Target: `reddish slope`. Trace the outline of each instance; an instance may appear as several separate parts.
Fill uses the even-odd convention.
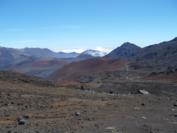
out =
[[[112,71],[120,69],[124,67],[129,62],[125,60],[121,60],[106,58],[93,58],[95,59],[83,60],[85,61],[74,62],[70,64],[66,65],[62,68],[53,73],[49,78],[49,79],[54,80],[60,82],[58,81],[65,80],[75,80],[79,77],[85,75],[91,75],[93,74],[102,72],[107,71]]]
[[[145,79],[149,80],[153,80],[166,81],[170,81],[177,82],[177,72],[169,74],[164,74],[152,75],[145,78]]]
[[[40,59],[42,60],[37,60],[34,62],[32,64],[33,67],[49,67],[53,65],[61,65],[62,66],[68,63],[69,63],[69,61],[62,59]]]
[[[49,75],[53,72],[67,64],[71,62],[70,60],[60,59],[36,59],[34,60],[30,60],[23,63],[23,62],[14,66],[13,66],[12,70],[33,75],[41,77],[45,77]]]

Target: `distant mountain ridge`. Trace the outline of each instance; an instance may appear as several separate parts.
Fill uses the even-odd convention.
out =
[[[80,54],[78,53],[73,52],[69,53],[59,52],[54,52],[46,48],[25,48],[20,50],[25,54],[30,55],[28,56],[33,56],[39,58],[74,58],[78,56]]]
[[[89,59],[84,61],[80,61],[65,65],[63,68],[59,69],[49,76],[49,78],[58,82],[62,82],[63,81],[61,80],[73,82],[71,81],[77,82],[84,77],[88,78],[93,77],[90,79],[105,79],[105,74],[107,79],[108,78],[112,79],[119,78],[123,78],[127,79],[126,75],[128,75],[132,78],[134,79],[139,78],[143,78],[143,76],[151,75],[151,73],[156,74],[160,73],[161,74],[167,73],[168,74],[173,74],[177,69],[177,38],[174,38],[174,39],[145,47],[141,48],[131,43],[125,43],[121,45],[121,46],[115,49],[107,55],[104,57],[92,59]]]
[[[12,48],[0,47],[0,70],[11,70],[24,73],[35,76],[44,77],[46,77],[58,69],[69,63],[82,60],[88,59],[88,55],[90,59],[91,58],[95,58],[95,56],[98,56],[99,52],[100,51],[90,50],[84,52],[86,53],[82,53],[81,54],[73,52],[69,53],[59,52],[53,52],[52,50],[45,48],[32,48],[16,49]],[[83,56],[78,56],[81,55],[82,55],[83,54]]]
[[[10,48],[0,47],[0,69],[1,69],[7,68],[13,65],[24,61],[29,59],[30,57],[25,54],[21,52],[19,51],[21,50]]]
[[[88,71],[86,69],[90,70],[89,67],[96,67],[96,71],[100,69],[100,71],[104,70],[105,71],[109,68],[117,68],[109,66],[113,64],[112,61],[117,60],[122,60],[128,62],[129,69],[139,70],[151,72],[163,72],[171,70],[172,71],[177,69],[177,37],[169,41],[161,42],[162,43],[152,45],[142,48],[131,43],[127,42],[123,44],[119,47],[115,49],[108,54],[95,50],[87,50],[79,54],[74,52],[72,53],[54,52],[48,49],[34,48],[16,49],[10,48],[0,47],[0,70],[14,70],[32,75],[43,77],[47,77],[52,74],[59,71],[60,68],[67,73],[71,70],[64,70],[68,68],[68,69],[80,71],[81,70],[76,67],[80,66],[79,63],[84,63],[82,68],[83,72]],[[102,62],[108,62],[104,64],[104,69],[98,64],[102,64]],[[73,68],[74,62],[78,61]],[[89,59],[95,59],[90,61]],[[116,61],[118,65],[120,64]],[[69,65],[69,67],[66,66]]]
[[[13,54],[12,56],[22,55],[27,56],[38,58],[75,58],[79,57],[78,58],[82,57],[82,58],[87,56],[94,57],[101,57],[107,54],[108,53],[96,50],[91,50],[93,49],[86,50],[81,53],[71,52],[68,53],[59,51],[60,52],[55,52],[47,48],[28,48],[18,49],[12,48],[0,47],[1,53],[3,52],[4,53],[8,53]],[[7,51],[5,52],[2,51]]]

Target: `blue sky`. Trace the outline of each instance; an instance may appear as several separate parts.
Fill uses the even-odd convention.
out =
[[[131,42],[143,47],[152,44],[171,39],[177,36],[177,0],[0,0],[0,46],[21,48],[26,47],[34,47],[49,48],[53,50],[68,50],[79,49],[81,50],[90,48],[95,49],[112,49],[127,41]]]

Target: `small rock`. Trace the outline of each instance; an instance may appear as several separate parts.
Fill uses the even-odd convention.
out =
[[[27,115],[23,115],[23,118],[28,119],[29,119],[29,116]]]
[[[176,111],[174,108],[171,109],[173,112]]]
[[[144,102],[143,104],[142,102],[141,106],[145,106]]]
[[[115,93],[111,90],[110,92],[109,90],[109,94],[113,94]]]
[[[27,121],[27,120],[29,117],[27,119],[26,115],[25,117],[23,116],[21,116],[17,118],[17,121],[19,125],[25,125]]]
[[[139,93],[145,95],[149,95],[150,93],[148,91],[144,90],[139,90]]]
[[[76,111],[78,112],[75,112],[75,116],[80,116],[80,112]]]
[[[18,122],[19,125],[23,125],[27,122],[26,121],[25,119],[20,119],[19,117]]]
[[[174,103],[173,106],[176,107],[177,107],[177,103]]]
[[[81,90],[85,90],[84,86],[82,84],[80,88]]]
[[[107,130],[115,130],[117,128],[110,126],[105,128]]]
[[[145,120],[148,118],[144,116],[140,117]]]

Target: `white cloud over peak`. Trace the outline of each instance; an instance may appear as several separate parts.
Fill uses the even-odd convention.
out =
[[[84,49],[84,48],[73,48],[73,49],[59,49],[59,50],[57,50],[57,51],[62,51],[62,52],[70,53],[70,52],[77,52],[77,53],[82,53],[83,51],[88,50],[88,49],[97,50],[102,52],[108,53],[113,50],[113,48],[105,48],[105,47],[97,46],[96,48],[88,48],[88,49]],[[55,51],[56,51],[56,50]]]
[[[108,53],[112,51],[114,49],[110,48],[107,48],[99,46],[97,47],[93,50],[98,50],[99,51]]]
[[[59,51],[67,53],[76,52],[76,53],[80,53],[84,51],[85,51],[85,49],[79,48],[76,48],[72,49],[62,49],[57,51]]]

